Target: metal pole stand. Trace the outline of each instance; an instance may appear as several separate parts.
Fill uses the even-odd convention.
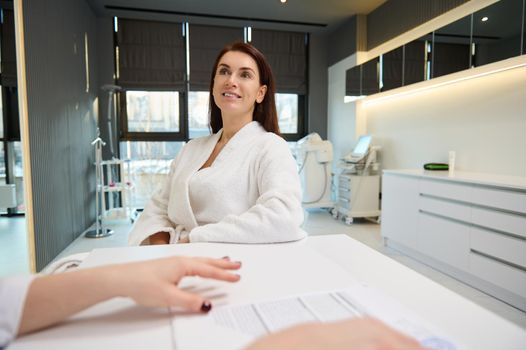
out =
[[[105,145],[104,141],[98,136],[92,143],[95,147],[95,155],[96,177],[96,228],[85,233],[85,238],[101,238],[109,236],[115,232],[113,230],[104,227],[102,218],[101,209],[102,203],[104,203],[103,197],[104,195],[104,182],[102,170],[102,146]]]

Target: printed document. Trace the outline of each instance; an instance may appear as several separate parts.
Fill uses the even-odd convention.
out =
[[[456,349],[455,345],[431,326],[403,307],[377,290],[361,285],[355,285],[346,289],[305,294],[243,304],[231,305],[225,305],[213,310],[207,315],[187,317],[174,317],[173,322],[175,346],[177,350],[214,348],[229,349],[241,349],[257,338],[299,324],[309,322],[330,322],[364,316],[371,316],[380,319],[392,327],[416,339],[428,348],[435,349]],[[201,336],[196,337],[201,332]]]

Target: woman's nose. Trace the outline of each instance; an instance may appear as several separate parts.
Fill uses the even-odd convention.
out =
[[[234,74],[230,74],[232,75],[229,75],[226,81],[226,84],[229,86],[235,86],[237,85],[237,81]]]

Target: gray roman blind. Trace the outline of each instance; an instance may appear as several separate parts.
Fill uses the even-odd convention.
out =
[[[13,10],[2,9],[2,14],[3,20],[1,28],[1,78],[0,85],[8,87],[13,87],[17,85],[16,62],[15,36],[14,27],[14,15]]]
[[[306,94],[307,80],[307,72],[306,74],[307,60],[306,33],[276,31],[270,30],[261,30],[253,29],[251,43],[261,51],[265,55],[271,66],[276,80],[276,88],[277,92],[286,93],[293,93],[302,95]]]
[[[213,65],[218,54],[226,45],[238,41],[243,41],[243,28],[196,25],[189,24],[190,54],[190,90],[195,91],[207,91],[209,88]]]
[[[123,19],[119,18],[119,25],[117,38],[118,52],[118,84],[127,89],[158,89],[183,90],[185,85],[185,41],[183,36],[181,23],[173,23]]]

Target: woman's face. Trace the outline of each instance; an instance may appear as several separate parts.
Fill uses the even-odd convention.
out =
[[[213,92],[214,101],[221,111],[223,116],[228,115],[241,115],[249,117],[251,121],[255,103],[262,103],[267,89],[266,85],[260,85],[260,78],[257,64],[252,57],[242,52],[236,51],[229,51],[221,57],[214,77]]]

